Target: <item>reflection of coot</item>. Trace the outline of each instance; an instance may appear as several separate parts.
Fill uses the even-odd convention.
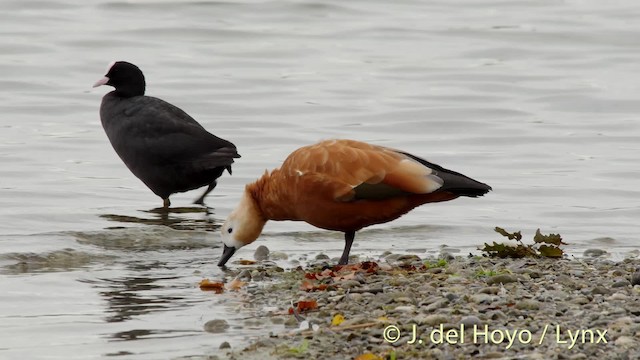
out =
[[[145,96],[145,78],[139,67],[127,62],[119,61],[110,64],[106,76],[97,81],[93,86],[110,85],[116,89],[103,97],[100,112],[102,125],[114,149],[133,174],[141,180],[157,195],[163,199],[165,208],[170,205],[169,196],[174,193],[187,191],[208,185],[207,191],[194,202],[202,205],[205,197],[216,185],[216,179],[221,176],[225,169],[231,174],[231,164],[240,156],[233,144],[210,133],[191,117],[179,108],[155,97]]]

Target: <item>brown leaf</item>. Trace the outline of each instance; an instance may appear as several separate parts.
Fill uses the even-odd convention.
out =
[[[243,287],[246,283],[236,278],[230,282],[226,284],[227,289],[232,290],[238,290]]]
[[[217,293],[222,293],[224,290],[224,284],[221,282],[213,282],[208,279],[204,279],[200,281],[199,286],[202,291],[213,291]]]
[[[317,309],[318,307],[316,300],[311,299],[313,300],[307,300],[299,301],[296,306],[299,312],[303,312],[311,310]]]

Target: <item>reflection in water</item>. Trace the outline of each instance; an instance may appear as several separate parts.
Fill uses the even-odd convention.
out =
[[[95,263],[110,263],[114,258],[114,256],[100,254],[96,254],[70,249],[62,249],[43,254],[27,253],[9,253],[0,255],[0,260],[5,260],[13,262],[0,268],[0,274],[13,275],[32,273],[54,272],[63,271],[69,271],[87,267]]]
[[[108,322],[119,322],[128,320],[136,316],[147,314],[152,312],[169,310],[173,308],[187,306],[183,297],[153,294],[151,290],[160,290],[164,287],[158,284],[157,281],[175,279],[179,277],[140,277],[130,277],[111,279],[102,279],[97,282],[93,282],[93,286],[99,289],[99,295],[105,298],[108,304],[106,312],[108,315],[105,320]]]
[[[157,208],[145,211],[144,212],[154,215],[153,217],[138,217],[125,215],[109,214],[100,215],[100,217],[113,221],[125,223],[132,223],[150,225],[163,225],[176,230],[195,230],[214,231],[220,228],[221,220],[214,219],[212,209],[207,207],[176,207],[167,209],[163,208]],[[172,214],[195,214],[201,213],[205,215],[203,218],[198,219],[179,216],[172,216]],[[119,227],[111,227],[114,228],[121,228]]]
[[[218,242],[213,240],[216,237],[209,231],[179,231],[163,226],[154,226],[152,227],[139,227],[108,229],[103,231],[87,232],[69,232],[76,240],[79,244],[95,246],[102,248],[102,249],[130,254],[132,252],[167,251],[208,248],[220,246]]]
[[[195,335],[199,335],[202,331],[184,330],[159,330],[139,329],[127,331],[117,332],[111,336],[116,340],[120,340],[125,341],[142,339],[151,338],[173,338],[189,336]]]

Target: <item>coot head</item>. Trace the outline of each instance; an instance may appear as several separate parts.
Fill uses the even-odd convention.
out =
[[[140,96],[144,95],[145,89],[145,79],[143,73],[136,65],[123,61],[116,61],[109,64],[106,75],[92,86],[97,87],[103,85],[114,86],[116,95],[123,97],[127,97]]]

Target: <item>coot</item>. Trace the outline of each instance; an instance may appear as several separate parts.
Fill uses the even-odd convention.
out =
[[[116,89],[103,97],[100,109],[100,116],[103,127],[115,151],[132,173],[148,186],[154,193],[163,199],[165,209],[170,205],[169,196],[174,193],[188,191],[208,185],[206,192],[193,203],[204,204],[204,197],[215,188],[217,179],[221,176],[225,169],[231,174],[231,165],[239,155],[234,144],[210,133],[191,117],[181,109],[163,100],[145,95],[145,79],[143,73],[136,65],[123,61],[110,63],[106,75],[92,86],[110,85]]]

